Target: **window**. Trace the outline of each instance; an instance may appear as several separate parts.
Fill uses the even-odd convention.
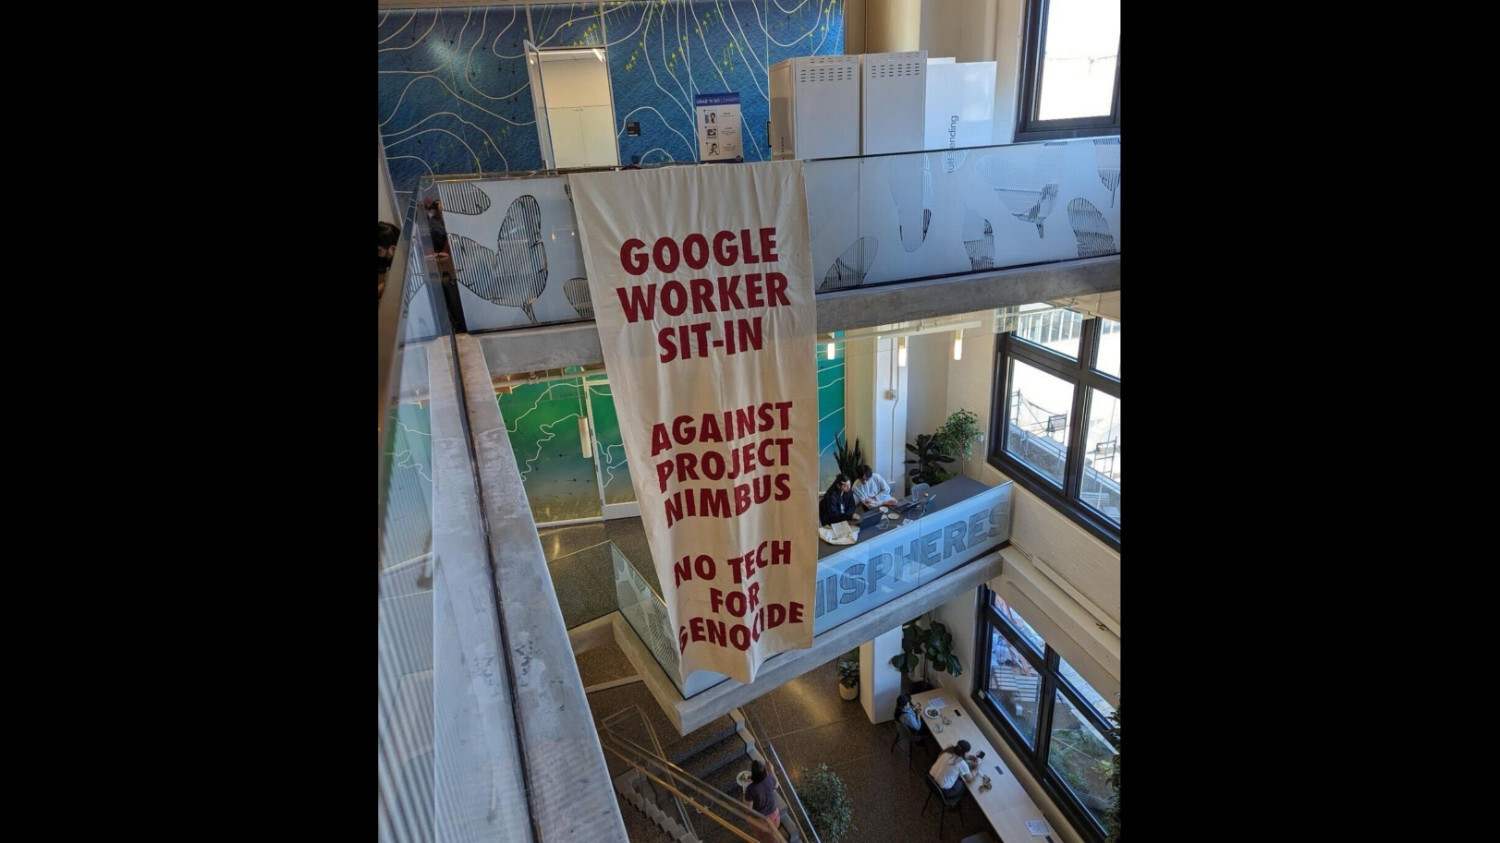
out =
[[[1101,317],[1079,319],[1078,314],[1063,310],[1050,317],[1023,305],[1007,321],[1012,327],[996,343],[995,400],[988,462],[1116,550],[1121,548],[1121,399],[1120,354],[1121,323]],[[1048,329],[1053,323],[1066,326],[1060,333]]]
[[[1020,97],[1015,138],[1016,142],[1120,134],[1120,96],[1119,73],[1120,35],[1120,0],[1027,0]]]
[[[984,605],[980,622],[989,632],[979,636],[982,649],[978,656],[979,691],[975,694],[981,709],[1051,797],[1088,840],[1102,841],[1105,831],[1105,819],[1115,796],[1109,778],[1117,751],[1110,734],[1112,705],[1068,664],[1014,609],[987,587],[980,587]]]

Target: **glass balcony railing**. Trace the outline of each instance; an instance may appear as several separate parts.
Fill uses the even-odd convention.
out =
[[[1120,253],[1120,140],[1119,136],[803,161],[815,288],[823,293]],[[593,320],[593,311],[567,175],[544,172],[501,176],[455,175],[424,178],[418,192],[425,201],[441,200],[432,222],[422,213],[417,221],[429,278],[453,277],[445,294],[460,310],[462,330],[470,333]],[[545,258],[497,275],[500,253],[517,238],[541,245]],[[435,252],[430,232],[439,224],[449,252]]]
[[[859,529],[856,543],[841,547],[821,541],[814,610],[814,636],[820,635],[951,573],[1009,541],[1011,526],[1012,481],[989,488],[961,474],[927,489],[933,497],[904,511],[890,511],[880,522]],[[685,699],[729,679],[726,675],[701,669],[681,678],[677,646],[663,598],[611,541],[616,593],[620,612]]]

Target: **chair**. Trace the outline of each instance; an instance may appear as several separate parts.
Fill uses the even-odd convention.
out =
[[[918,745],[926,746],[926,734],[922,732],[913,732],[898,720],[892,720],[895,734],[889,751],[893,752],[897,744],[903,740],[907,741],[908,751],[908,767],[912,769],[913,746]]]
[[[905,514],[907,518],[914,519],[923,517],[936,495],[930,492],[930,485],[926,483],[917,483],[912,488],[909,494],[909,499],[912,503]]]
[[[951,809],[957,811],[962,822],[962,802],[963,788],[959,790],[958,796],[950,797],[945,796],[941,788],[929,772],[926,777],[930,793],[924,803],[921,815],[925,815],[925,810],[935,794],[939,799],[941,804],[939,838],[941,839],[943,831],[943,826],[947,812]]]

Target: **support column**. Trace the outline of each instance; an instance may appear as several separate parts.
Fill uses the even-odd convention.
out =
[[[900,626],[860,645],[860,667],[861,671],[860,700],[871,723],[883,723],[891,720],[897,696],[901,693],[901,673],[890,665],[890,659],[901,652],[902,631]]]

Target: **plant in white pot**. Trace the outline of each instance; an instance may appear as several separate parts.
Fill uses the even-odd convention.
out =
[[[860,669],[859,664],[859,651],[856,647],[839,658],[837,666],[839,675],[839,691],[841,698],[847,701],[854,700],[858,695]]]

